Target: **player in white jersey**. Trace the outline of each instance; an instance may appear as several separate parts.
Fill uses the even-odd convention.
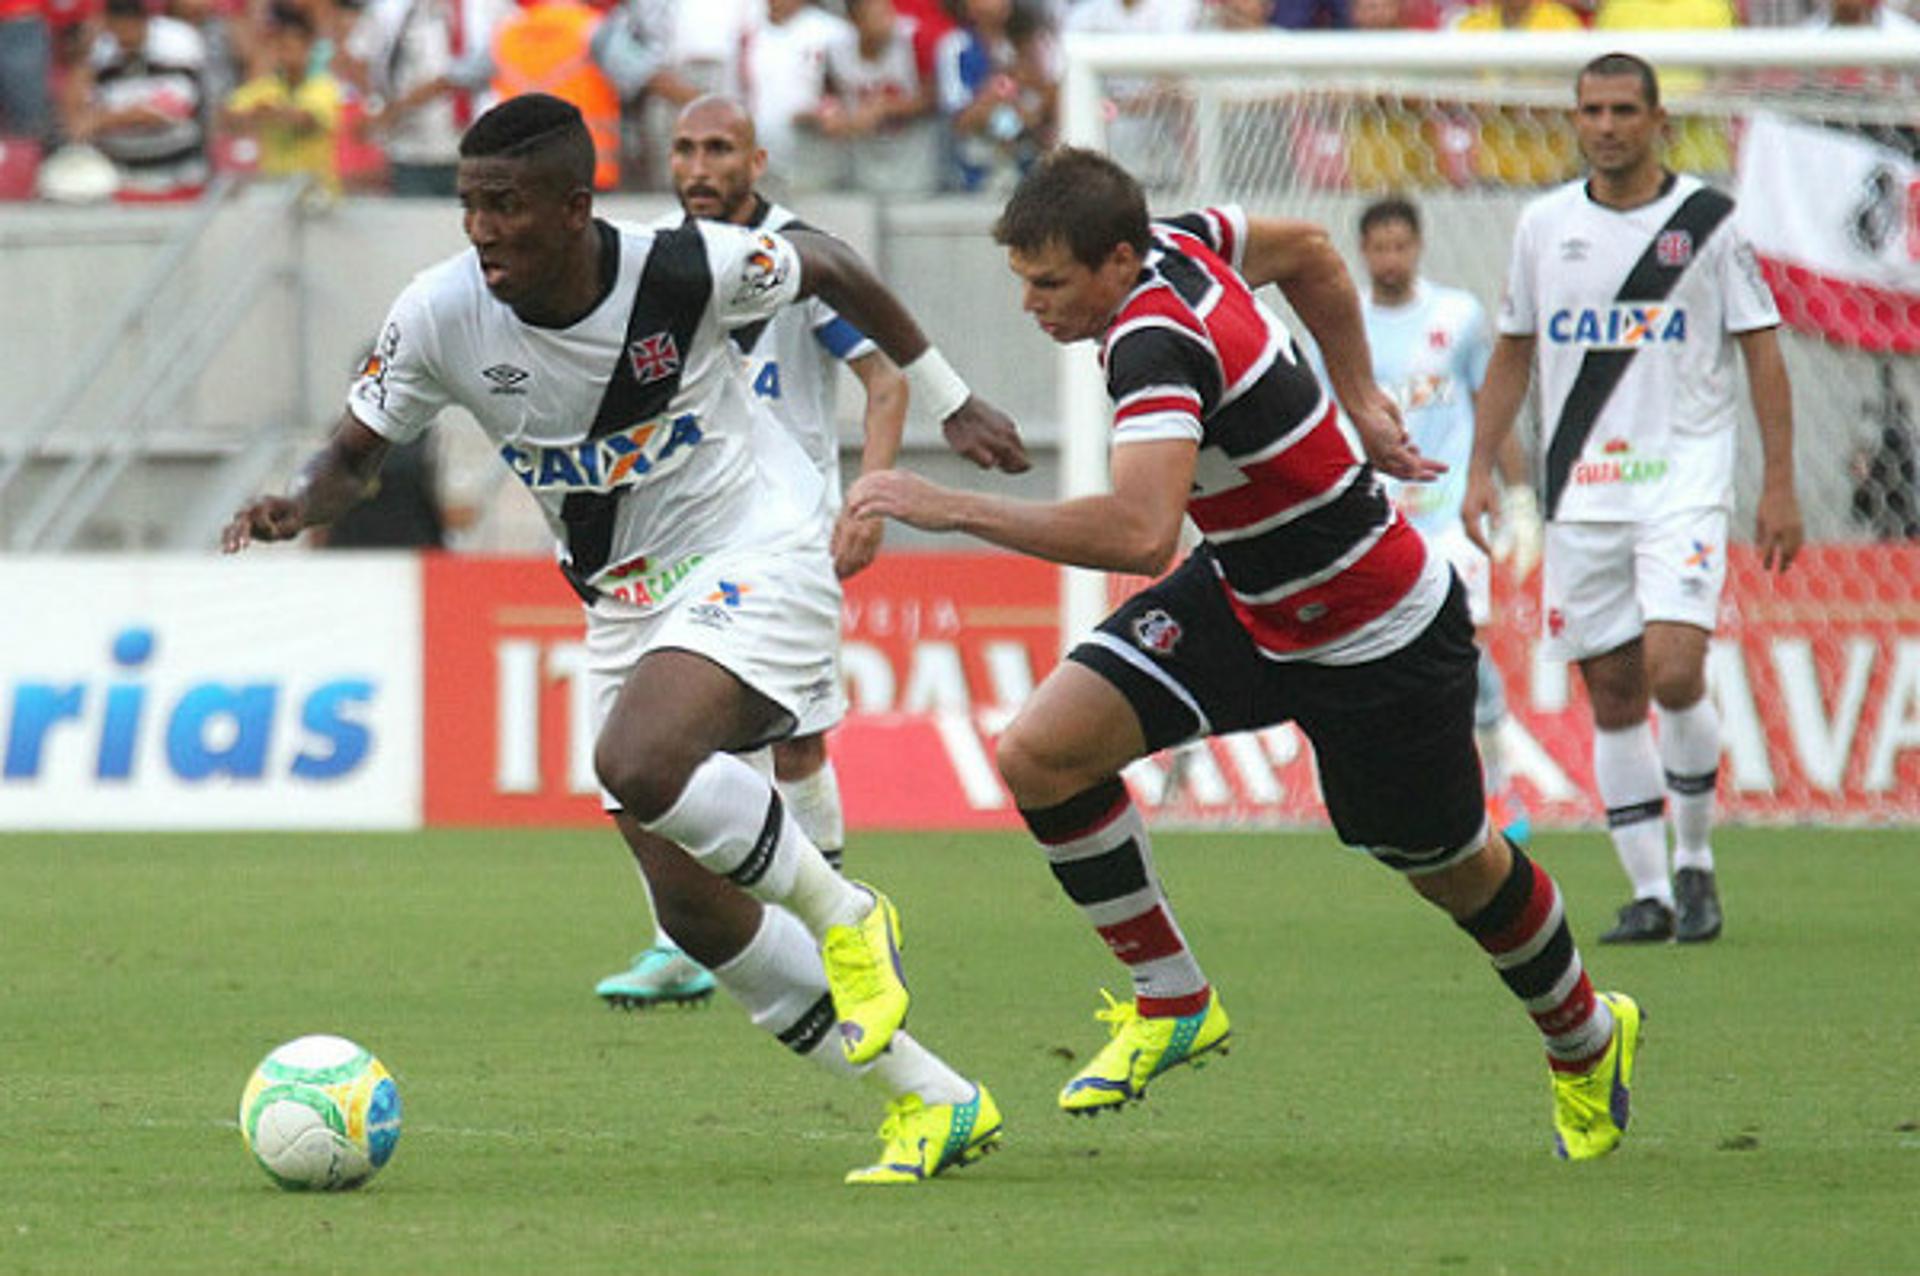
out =
[[[1408,432],[1421,453],[1448,466],[1446,472],[1426,484],[1383,478],[1395,503],[1429,543],[1447,559],[1464,586],[1474,626],[1485,626],[1491,615],[1491,559],[1467,538],[1459,518],[1473,438],[1473,402],[1484,377],[1492,340],[1484,308],[1470,292],[1435,283],[1418,273],[1423,244],[1419,209],[1407,199],[1392,197],[1367,205],[1358,222],[1360,249],[1369,284],[1360,301],[1377,383],[1398,403]],[[1508,718],[1503,677],[1484,646],[1480,648],[1474,730],[1485,773],[1489,810],[1493,823],[1512,841],[1525,845],[1531,829],[1525,806],[1511,784],[1502,734]],[[1502,453],[1503,503],[1509,533],[1496,548],[1496,557],[1510,559],[1516,578],[1523,578],[1537,558],[1540,529],[1532,490],[1523,482],[1524,466],[1516,439]]]
[[[770,320],[734,331],[733,342],[745,357],[748,385],[764,407],[791,433],[822,478],[833,521],[831,551],[836,575],[843,580],[870,564],[882,541],[883,522],[840,518],[841,488],[835,404],[837,367],[843,361],[863,385],[866,402],[862,473],[890,467],[898,454],[907,405],[907,386],[899,371],[873,343],[816,296],[781,309]],[[793,212],[762,197],[755,188],[766,170],[767,152],[758,145],[751,114],[737,101],[718,95],[698,98],[680,111],[671,137],[670,172],[684,215],[776,231],[798,223]],[[825,740],[826,720],[818,726],[772,744],[775,784],[788,809],[834,867],[840,867],[845,831],[840,792]],[[595,992],[614,1006],[636,1007],[697,1001],[711,995],[713,977],[675,945],[656,920],[654,940],[626,968],[599,981]]]
[[[1480,402],[1463,521],[1483,545],[1483,520],[1498,521],[1491,470],[1538,363],[1543,421],[1541,456],[1547,525],[1542,592],[1547,651],[1578,663],[1595,718],[1595,781],[1633,896],[1602,942],[1707,941],[1719,935],[1723,922],[1709,841],[1720,748],[1719,719],[1706,693],[1705,658],[1725,577],[1737,419],[1736,350],[1743,362],[1764,453],[1754,541],[1764,567],[1786,571],[1804,536],[1793,480],[1791,390],[1776,336],[1779,315],[1728,197],[1662,165],[1656,145],[1665,121],[1653,68],[1630,54],[1609,54],[1586,65],[1577,79],[1575,125],[1590,176],[1534,200],[1520,217],[1494,351]],[[1673,871],[1669,872],[1664,810],[1672,803]],[[1648,719],[1650,701],[1658,707],[1658,743]]]
[[[401,295],[328,443],[305,464],[286,495],[257,497],[239,510],[222,535],[228,552],[329,521],[362,496],[391,443],[418,436],[449,402],[468,408],[545,511],[560,546],[560,566],[586,605],[588,659],[598,720],[595,768],[671,934],[781,1043],[841,1074],[868,1074],[890,1095],[881,1160],[848,1176],[853,1183],[917,1182],[978,1157],[1001,1136],[993,1099],[899,1029],[909,1002],[899,968],[899,917],[882,893],[836,874],[789,813],[766,777],[738,755],[805,726],[834,700],[838,591],[824,547],[822,485],[789,437],[758,410],[740,377],[728,330],[764,320],[803,295],[824,294],[895,358],[963,454],[1016,471],[1026,460],[1010,421],[969,394],[897,301],[844,245],[808,231],[781,235],[696,221],[668,231],[610,224],[592,215],[593,145],[578,111],[560,99],[532,93],[493,108],[462,137],[458,184],[469,250],[421,274]]]

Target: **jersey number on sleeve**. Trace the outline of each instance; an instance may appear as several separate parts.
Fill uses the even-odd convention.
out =
[[[752,387],[757,396],[769,399],[779,399],[781,395],[779,368],[777,362],[770,361],[765,363],[755,378]]]

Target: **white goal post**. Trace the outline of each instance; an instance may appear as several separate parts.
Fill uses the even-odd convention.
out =
[[[1288,33],[1067,37],[1062,98],[1064,140],[1111,151],[1143,179],[1156,213],[1233,200],[1258,213],[1306,217],[1326,224],[1344,250],[1353,247],[1352,221],[1367,200],[1394,189],[1417,197],[1426,214],[1427,264],[1434,277],[1475,291],[1492,311],[1501,288],[1513,219],[1526,199],[1577,172],[1567,125],[1574,72],[1600,54],[1622,50],[1648,59],[1662,75],[1663,103],[1675,119],[1675,143],[1707,156],[1703,164],[1674,161],[1732,189],[1741,132],[1762,114],[1920,137],[1920,42],[1879,33],[1771,29],[1711,32],[1589,32],[1564,34]],[[1879,384],[1886,413],[1895,413],[1914,360],[1893,341],[1872,354],[1797,335],[1787,343],[1799,417],[1799,448],[1810,536],[1819,540],[1869,539],[1874,511],[1860,511],[1857,444]],[[1090,346],[1082,344],[1060,353],[1061,492],[1071,497],[1104,489],[1109,408]],[[1111,608],[1110,585],[1101,573],[1070,570],[1063,575],[1062,642],[1069,646]],[[1920,183],[1905,192],[1907,247],[1920,266]],[[1755,473],[1750,426],[1742,437],[1743,473]]]

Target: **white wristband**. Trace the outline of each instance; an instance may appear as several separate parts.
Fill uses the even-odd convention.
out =
[[[935,347],[929,345],[923,353],[902,369],[910,390],[911,402],[924,408],[936,422],[943,422],[961,408],[972,394],[969,387]]]

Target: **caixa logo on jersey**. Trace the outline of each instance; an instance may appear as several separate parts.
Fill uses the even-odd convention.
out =
[[[1600,308],[1562,309],[1553,314],[1547,324],[1548,339],[1555,344],[1580,346],[1598,349],[1637,349],[1645,346],[1683,343],[1687,340],[1688,316],[1685,307],[1622,303]]]
[[[366,678],[337,678],[297,691],[280,681],[161,681],[158,638],[153,629],[135,623],[120,630],[110,643],[111,673],[79,680],[25,677],[13,680],[0,783],[34,781],[57,766],[71,773],[77,756],[95,780],[124,781],[159,768],[185,781],[263,781],[287,776],[304,781],[338,781],[363,768],[374,739],[365,720],[379,692],[376,683]]]
[[[559,446],[504,444],[499,451],[508,466],[532,490],[612,490],[659,477],[682,466],[705,436],[694,413],[684,413],[672,418],[655,418],[597,438]]]

